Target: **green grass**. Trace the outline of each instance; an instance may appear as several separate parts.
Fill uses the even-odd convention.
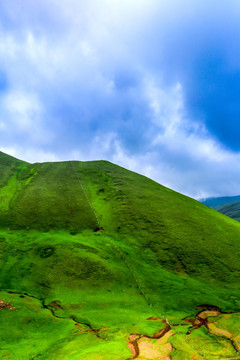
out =
[[[228,203],[224,205],[217,208],[217,211],[221,212],[221,213],[234,219],[240,222],[240,201],[236,201],[238,202],[234,202]]]
[[[240,224],[194,200],[166,188],[147,178],[105,161],[28,164],[0,153],[0,170],[3,174],[0,192],[0,269],[1,299],[11,300],[17,308],[0,310],[2,324],[0,356],[11,354],[12,359],[84,359],[125,360],[133,356],[127,346],[129,334],[143,334],[151,336],[164,326],[160,321],[147,321],[151,316],[169,319],[171,324],[181,324],[184,317],[196,315],[196,306],[203,304],[215,305],[225,311],[240,312],[239,284]],[[202,344],[208,344],[209,359],[215,349],[225,346],[230,355],[233,351],[226,338],[221,342],[217,336],[208,334],[201,328],[190,335]],[[177,350],[171,354],[173,359],[186,359],[194,354],[192,347],[183,341],[188,327],[179,327],[171,342]],[[229,327],[240,326],[239,319],[229,320]],[[93,231],[99,227],[104,227],[102,232]]]

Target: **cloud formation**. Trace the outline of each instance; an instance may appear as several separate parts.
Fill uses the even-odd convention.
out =
[[[0,4],[0,146],[2,150],[31,162],[74,158],[80,160],[105,159],[146,175],[167,186],[194,197],[239,194],[240,126],[240,105],[239,101],[240,79],[240,37],[239,28],[240,6],[238,1],[228,0],[203,2],[184,0],[159,1],[155,0],[91,0],[87,2],[74,0],[25,1],[14,0]]]

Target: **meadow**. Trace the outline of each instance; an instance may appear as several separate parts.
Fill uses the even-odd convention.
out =
[[[1,268],[0,277],[1,290],[0,301],[1,341],[0,356],[15,359],[86,359],[123,360],[135,358],[142,359],[240,359],[240,312],[239,281],[240,227],[239,223],[194,200],[160,185],[152,180],[105,161],[44,163],[28,164],[0,152],[0,264]]]

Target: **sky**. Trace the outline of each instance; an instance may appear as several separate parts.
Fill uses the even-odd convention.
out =
[[[0,0],[0,150],[19,158],[31,162],[70,160],[107,160],[147,176],[164,185],[189,196],[199,198],[240,194],[240,4],[239,0],[65,0]]]

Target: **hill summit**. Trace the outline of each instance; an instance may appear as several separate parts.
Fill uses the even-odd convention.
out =
[[[234,356],[240,352],[240,341],[237,330],[240,305],[239,286],[240,224],[194,200],[171,190],[147,178],[106,161],[40,163],[30,164],[0,152],[0,204],[1,294],[0,307],[7,330],[2,331],[1,336],[5,344],[0,351],[0,355],[5,356],[10,353],[14,359],[25,359],[29,356],[40,359],[105,359],[159,359],[166,355],[170,359],[191,359],[193,355],[201,357],[202,345],[211,360],[216,354]]]

